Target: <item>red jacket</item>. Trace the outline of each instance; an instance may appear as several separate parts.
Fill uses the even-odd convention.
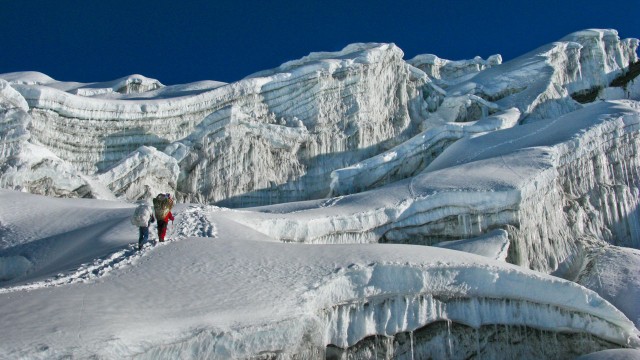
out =
[[[167,222],[170,220],[173,221],[174,219],[174,217],[170,211],[169,211],[167,215],[162,221]]]

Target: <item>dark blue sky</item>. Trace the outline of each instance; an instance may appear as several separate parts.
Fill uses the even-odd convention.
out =
[[[257,71],[275,67],[286,61],[299,58],[313,51],[336,51],[353,42],[394,42],[403,50],[407,59],[421,53],[430,53],[452,60],[465,59],[499,53],[507,60],[558,39],[569,33],[586,28],[615,28],[622,38],[640,37],[640,0],[582,0],[528,0],[524,1],[492,0],[385,1],[373,0],[342,1],[240,0],[0,0],[0,73],[31,70],[43,72],[59,80],[88,82],[109,80],[136,73],[155,78],[168,85],[203,80],[235,81]]]

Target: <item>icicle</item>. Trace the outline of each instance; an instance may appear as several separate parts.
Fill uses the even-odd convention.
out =
[[[509,324],[505,324],[504,327],[505,331],[504,338],[504,346],[510,351],[509,358],[510,359],[517,359],[516,352],[514,347],[512,344],[511,333],[509,330]]]
[[[374,335],[374,359],[378,359],[378,348],[379,344],[378,335],[376,335],[378,334]]]
[[[550,354],[546,354],[545,352],[545,348],[548,346],[545,346],[545,342],[547,341],[542,341],[547,338],[543,336],[545,335],[543,330],[541,330],[537,333],[539,333],[539,340],[538,345],[539,345],[542,356],[542,358],[551,358]]]
[[[411,359],[412,360],[414,360],[414,342],[413,335],[414,337],[413,331],[410,331],[409,333],[410,341]]]
[[[447,326],[447,357],[452,359],[453,355],[453,351],[452,336],[451,329],[452,321],[448,319],[446,320]]]
[[[480,337],[479,328],[476,328],[475,331],[476,349],[476,354],[478,359],[482,358],[481,357],[480,341]]]
[[[461,237],[465,238],[469,238],[472,232],[470,215],[468,214],[459,214],[458,217],[459,231],[461,235]]]

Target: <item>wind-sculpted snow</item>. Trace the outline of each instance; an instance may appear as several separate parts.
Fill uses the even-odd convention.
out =
[[[427,76],[403,62],[401,51],[393,45],[379,44],[362,44],[348,47],[339,53],[313,54],[296,62],[285,64],[271,72],[212,89],[204,88],[199,94],[165,99],[109,100],[74,95],[39,82],[34,84],[10,77],[13,87],[23,95],[30,107],[30,130],[33,138],[86,174],[101,173],[143,145],[163,149],[171,143],[170,152],[177,147],[184,150],[179,157],[181,172],[176,190],[185,200],[222,201],[247,204],[284,201],[325,195],[329,190],[329,175],[332,170],[366,158],[415,134],[421,118],[422,89],[427,82]]]
[[[635,152],[639,145],[640,115],[637,105],[633,102],[599,103],[556,119],[494,132],[457,142],[448,148],[418,176],[373,191],[342,197],[331,203],[331,212],[327,213],[318,203],[310,203],[309,208],[288,213],[285,206],[265,207],[261,215],[246,219],[250,225],[273,237],[289,241],[333,243],[350,242],[391,242],[432,244],[442,241],[478,236],[493,228],[504,228],[512,234],[509,261],[543,271],[554,271],[575,254],[582,238],[602,239],[615,244],[638,247],[640,236],[637,212],[637,193],[640,183],[635,170],[639,166]],[[546,220],[540,223],[540,215]]]
[[[0,240],[0,293],[4,293],[45,288],[78,283],[90,282],[105,276],[114,270],[132,266],[150,251],[150,244],[145,245],[145,251],[138,251],[133,236],[135,228],[128,222],[133,210],[130,205],[116,202],[94,202],[89,206],[56,199],[52,199],[42,204],[35,203],[33,198],[26,198],[18,193],[14,194],[3,192],[1,196],[4,201],[13,201],[0,216],[0,221],[11,225],[3,230],[4,235]],[[209,218],[211,213],[216,211],[216,207],[194,205],[186,207],[180,205],[177,209],[175,224],[170,226],[167,241],[179,241],[191,237],[215,238],[218,234],[216,228]],[[44,228],[28,229],[25,225],[32,218],[40,218]],[[60,218],[71,218],[63,221],[63,226],[55,226],[55,220]],[[150,239],[154,244],[157,240],[157,236],[151,230]],[[51,219],[51,214],[55,214],[55,219]]]
[[[44,269],[43,264],[63,264],[50,261],[53,254],[65,255],[64,264],[82,264],[75,271],[43,281],[1,289],[0,321],[11,326],[0,327],[0,357],[19,358],[95,357],[104,358],[248,358],[259,356],[285,358],[323,358],[339,352],[357,351],[377,336],[384,340],[386,354],[402,358],[403,339],[415,336],[412,345],[416,358],[431,353],[440,358],[453,348],[429,346],[428,333],[446,342],[473,341],[455,354],[471,353],[485,357],[501,348],[520,354],[520,347],[527,347],[521,358],[535,358],[544,353],[568,357],[611,348],[640,348],[639,332],[625,316],[597,294],[574,283],[470,254],[444,249],[402,245],[306,245],[278,243],[234,222],[252,212],[199,206],[179,207],[170,242],[136,251],[120,243],[136,229],[122,220],[123,210],[116,202],[83,200],[88,225],[59,237],[57,246],[39,247],[43,242],[31,241],[31,248],[23,247],[21,253],[32,260],[34,268]],[[0,219],[11,226],[15,240],[30,231],[26,216],[39,205],[39,197],[5,190],[1,200],[16,200],[28,208],[0,209]],[[78,200],[50,199],[48,210],[57,215],[79,211]],[[90,263],[82,262],[86,250],[96,244],[119,249]],[[102,233],[98,212],[112,215],[114,230]],[[79,216],[57,217],[62,225],[72,228],[82,222]],[[543,335],[557,344],[551,348],[537,338]],[[493,342],[481,340],[493,332]],[[35,240],[47,233],[28,235]],[[51,252],[43,258],[39,249]],[[75,239],[62,245],[62,238]],[[449,330],[442,328],[441,323],[449,323]],[[384,348],[368,347],[382,353]],[[530,332],[526,338],[519,333]]]
[[[502,57],[498,54],[490,56],[487,60],[477,57],[471,60],[454,61],[443,59],[431,54],[419,55],[407,61],[408,63],[422,70],[432,79],[436,80],[438,85],[445,88],[452,85],[469,79],[479,72],[493,66],[501,65],[502,61]]]
[[[331,175],[332,179],[331,186],[332,194],[341,195],[359,192],[377,187],[418,174],[435,159],[450,145],[461,138],[515,126],[521,113],[514,108],[474,122],[460,123],[448,123],[442,126],[427,130],[400,145],[380,154],[348,167],[336,170]]]
[[[98,176],[100,183],[105,184],[116,196],[131,199],[147,199],[153,197],[159,193],[166,193],[172,191],[176,188],[176,184],[179,174],[179,168],[176,160],[172,157],[153,148],[143,146],[129,156]]]
[[[590,300],[588,293],[577,295],[574,291],[582,292],[586,290],[570,283],[561,283],[550,278],[532,282],[530,276],[519,272],[477,267],[472,271],[466,266],[453,266],[449,264],[424,268],[401,265],[370,264],[366,267],[354,266],[339,271],[343,274],[322,287],[321,293],[325,291],[331,305],[326,308],[327,336],[331,344],[344,349],[351,347],[370,335],[392,336],[404,332],[412,333],[428,324],[447,321],[479,329],[486,325],[496,325],[525,326],[536,329],[564,329],[571,332],[588,327],[600,332],[594,336],[610,341],[614,340],[604,335],[618,327],[594,310],[600,306],[597,301]],[[568,357],[566,353],[577,349],[554,349],[549,347],[547,357]],[[576,298],[588,301],[590,310],[575,308],[573,304]],[[470,352],[481,358],[490,346],[483,349],[472,347]],[[459,357],[447,352],[439,353],[431,355],[436,358]],[[398,284],[396,279],[406,279],[404,283]],[[323,299],[322,295],[314,295],[314,299]],[[549,288],[556,288],[553,293],[548,293]],[[530,298],[525,294],[537,294]],[[405,293],[410,289],[412,295]],[[603,302],[604,307],[611,307]]]
[[[556,117],[581,107],[568,95],[605,87],[635,61],[638,41],[633,39],[620,40],[615,30],[588,30],[572,34],[559,41],[503,64],[498,54],[486,60],[446,61],[431,55],[421,55],[405,63],[402,51],[393,44],[353,44],[337,52],[314,53],[231,84],[208,81],[166,87],[157,80],[135,75],[104,83],[81,83],[57,81],[41,73],[27,72],[0,75],[12,92],[4,91],[2,96],[20,102],[16,110],[3,115],[1,133],[15,128],[17,120],[29,135],[21,140],[44,148],[56,157],[38,165],[50,169],[63,167],[60,162],[69,164],[64,173],[77,178],[87,176],[71,188],[59,177],[41,175],[16,177],[2,186],[61,196],[85,196],[103,198],[105,188],[132,201],[147,192],[121,190],[141,187],[140,171],[121,178],[121,186],[95,184],[111,176],[100,176],[122,160],[133,156],[140,146],[154,147],[178,159],[180,170],[178,180],[167,185],[183,200],[241,206],[268,204],[325,197],[328,193],[343,194],[369,189],[416,174],[453,141],[480,131],[493,131],[502,127],[463,126],[463,130],[446,122],[466,122],[512,114],[517,109],[519,122]],[[394,153],[385,151],[402,144],[398,156],[406,150],[407,160],[379,167],[380,158],[389,159]],[[602,90],[605,98],[634,98],[632,82],[626,93]],[[36,166],[22,156],[25,170]],[[4,167],[15,172],[18,166],[8,162]],[[372,169],[372,178],[358,175]],[[162,170],[148,166],[147,173]],[[337,178],[331,176],[332,171],[340,169]],[[5,154],[9,140],[3,140]]]

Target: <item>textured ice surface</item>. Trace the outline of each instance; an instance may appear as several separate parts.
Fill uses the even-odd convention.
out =
[[[438,85],[445,88],[452,85],[469,79],[479,72],[493,66],[502,64],[502,57],[497,54],[491,56],[485,60],[479,57],[469,60],[454,61],[443,59],[431,54],[423,54],[406,61],[410,64],[422,70],[431,78],[437,81]]]
[[[615,30],[589,30],[572,34],[559,41],[503,64],[499,56],[454,62],[423,54],[406,63],[400,49],[392,44],[353,44],[338,52],[314,53],[231,84],[208,81],[165,87],[157,80],[135,75],[104,83],[78,83],[57,81],[41,73],[29,72],[2,74],[0,80],[12,91],[3,91],[3,97],[27,114],[17,115],[15,110],[4,115],[0,132],[15,126],[16,117],[28,116],[23,125],[29,135],[24,141],[43,146],[82,175],[100,175],[144,145],[165,151],[178,159],[180,172],[173,191],[184,201],[213,202],[235,206],[250,206],[322,198],[331,192],[341,194],[368,189],[415,174],[452,142],[480,131],[494,131],[510,124],[495,124],[496,117],[508,116],[511,123],[516,110],[518,123],[557,117],[580,107],[569,95],[605,87],[636,60],[637,39],[620,40]],[[30,189],[34,192],[101,197],[100,191],[86,191],[90,186],[53,192],[35,189],[45,187],[58,188],[56,178],[25,179],[20,183],[12,183],[6,187]],[[633,83],[618,91],[605,91],[601,97],[609,99],[638,97]],[[477,126],[455,126],[447,123],[481,120]],[[123,186],[137,187],[140,179],[123,179]],[[132,200],[142,192],[132,191],[123,194]],[[363,176],[370,168],[372,176]]]
[[[640,350],[634,349],[613,349],[611,350],[605,350],[596,352],[576,358],[576,360],[635,360],[640,358]]]
[[[170,193],[174,192],[179,174],[179,167],[177,161],[172,157],[153,148],[142,146],[137,150],[114,166],[97,176],[99,182],[106,185],[116,196],[128,199],[149,199],[156,196],[159,193]]]
[[[640,308],[637,303],[640,298],[640,250],[621,247],[606,246],[594,250],[585,256],[586,260],[582,267],[575,281],[580,284],[595,291],[601,296],[619,309],[640,329]]]
[[[501,65],[499,57],[452,62],[425,55],[407,62],[394,44],[353,44],[338,52],[315,53],[230,84],[208,81],[164,87],[158,80],[133,75],[105,83],[60,82],[38,72],[0,74],[0,187],[0,201],[0,324],[0,357],[277,358],[569,358],[601,350],[622,347],[638,348],[637,250],[640,246],[638,152],[640,145],[636,39],[620,40],[615,30],[580,31]],[[127,202],[48,198],[21,193],[127,200],[146,199],[161,191],[177,196],[176,221],[169,229],[169,242],[135,251],[137,231],[127,220],[134,207]],[[183,202],[215,203],[252,208],[233,210]]]
[[[448,241],[433,245],[439,247],[471,253],[487,257],[492,259],[505,261],[507,257],[510,242],[508,237],[508,233],[504,230],[498,229],[481,236],[469,239]]]

